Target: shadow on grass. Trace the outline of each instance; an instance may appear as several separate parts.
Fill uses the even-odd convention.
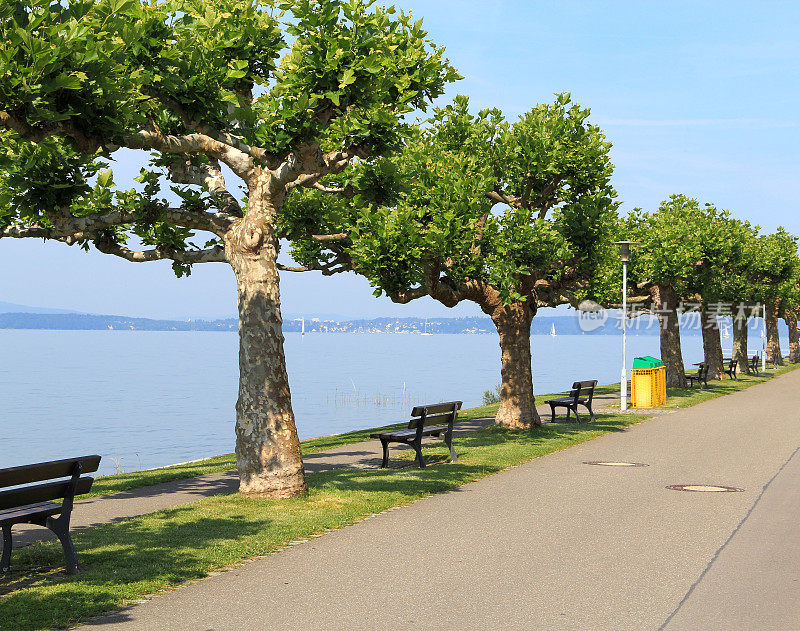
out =
[[[119,605],[117,588],[125,586],[142,595],[166,585],[174,585],[205,576],[218,560],[207,559],[207,551],[224,542],[246,540],[269,525],[269,520],[247,521],[230,514],[218,517],[195,516],[190,506],[160,512],[147,518],[100,527],[74,537],[79,560],[83,569],[76,577],[63,574],[63,558],[60,545],[53,543],[38,543],[15,552],[12,556],[12,574],[0,584],[0,629],[40,629],[45,619],[47,628],[67,625],[110,610]]]
[[[453,463],[449,462],[449,452],[442,441],[426,444],[423,451],[428,466],[422,470],[416,466],[399,469],[336,469],[318,473],[307,479],[311,489],[332,489],[351,492],[387,493],[407,499],[412,499],[456,489],[465,483],[501,470],[510,465],[549,453],[604,433],[624,431],[633,419],[622,420],[613,415],[599,415],[594,423],[547,424],[530,430],[512,430],[492,425],[475,433],[453,438],[458,460]],[[503,458],[494,457],[494,447],[504,449]],[[410,463],[414,456],[407,450],[405,461]]]

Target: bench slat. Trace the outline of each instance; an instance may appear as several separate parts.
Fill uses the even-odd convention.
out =
[[[412,438],[416,436],[416,429],[407,429],[403,430],[397,430],[371,434],[370,437],[373,438],[387,437],[396,438]],[[435,426],[425,427],[422,432],[422,436],[427,436],[446,432],[449,426],[445,425],[443,426]]]
[[[67,492],[70,481],[63,481],[51,482],[30,486],[0,491],[0,510],[14,508],[63,498]],[[74,495],[86,494],[90,489],[94,479],[88,476],[79,478]]]
[[[430,405],[417,406],[412,409],[411,416],[421,416],[424,409],[428,415],[443,413],[461,409],[462,401],[455,401],[453,402],[447,402]]]
[[[71,476],[76,461],[81,461],[82,473],[91,473],[98,470],[101,456],[97,455],[90,455],[82,457],[45,462],[0,469],[0,488]]]
[[[61,512],[62,508],[62,503],[43,502],[0,511],[0,524],[9,523],[17,523],[21,521],[25,521],[34,515],[45,516],[53,515]]]
[[[453,412],[446,414],[435,414],[424,417],[424,426],[426,427],[433,424],[442,423],[449,423],[453,416]],[[420,419],[410,419],[408,427],[410,429],[416,428],[423,419],[419,418]]]

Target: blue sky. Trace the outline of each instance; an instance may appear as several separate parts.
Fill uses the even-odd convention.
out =
[[[800,234],[798,191],[800,173],[800,2],[529,2],[514,0],[401,0],[394,3],[421,16],[432,37],[447,47],[449,58],[466,78],[451,87],[445,100],[459,93],[470,95],[474,107],[497,106],[511,119],[562,90],[592,109],[592,120],[603,128],[614,145],[615,183],[625,210],[638,206],[651,209],[671,193],[682,192],[729,209],[771,231],[780,224]],[[0,300],[93,312],[155,317],[221,317],[235,314],[235,284],[231,270],[224,264],[197,265],[189,279],[175,279],[167,263],[135,264],[57,244],[5,239],[0,244]],[[427,299],[402,306],[372,296],[366,281],[350,275],[322,279],[318,274],[282,275],[283,311],[288,314],[340,314],[344,316],[450,316],[479,314],[472,303],[448,310]],[[115,170],[119,173],[131,169],[130,162]]]

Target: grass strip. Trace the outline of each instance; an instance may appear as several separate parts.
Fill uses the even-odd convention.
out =
[[[85,572],[71,578],[56,570],[64,564],[60,547],[56,542],[40,542],[14,552],[12,576],[0,583],[0,630],[29,631],[72,625],[147,596],[252,558],[275,552],[288,543],[349,525],[373,514],[458,487],[501,470],[623,428],[642,420],[644,415],[601,415],[591,424],[550,424],[533,430],[513,431],[494,426],[454,439],[459,459],[455,464],[448,461],[446,447],[438,442],[425,449],[431,465],[422,470],[414,467],[399,469],[343,469],[317,473],[308,477],[309,493],[284,501],[248,500],[236,494],[215,496],[186,505],[75,533],[75,544]]]

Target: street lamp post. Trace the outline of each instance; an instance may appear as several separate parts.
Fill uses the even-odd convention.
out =
[[[767,325],[766,321],[767,317],[766,303],[764,303],[763,308],[763,317],[762,340],[762,372],[766,372],[766,368],[767,336]]]
[[[620,410],[624,412],[627,408],[627,388],[628,384],[627,377],[627,265],[630,260],[631,246],[636,246],[640,245],[640,241],[621,241],[614,244],[619,246],[620,257],[623,267],[622,300],[622,360],[620,382]]]

